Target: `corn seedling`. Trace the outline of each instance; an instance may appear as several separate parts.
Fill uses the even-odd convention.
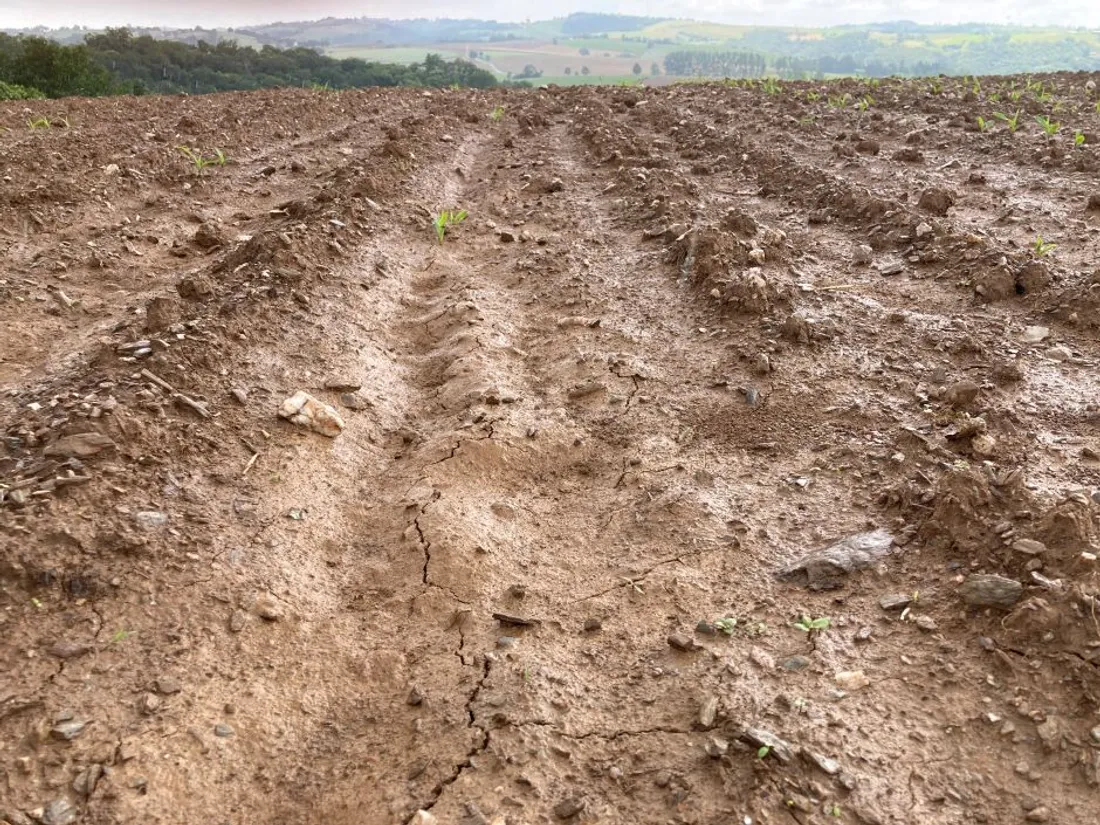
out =
[[[27,121],[28,128],[31,130],[44,129],[48,129],[52,128],[52,123],[47,117],[40,117],[38,118],[29,118]]]
[[[762,81],[761,87],[766,94],[771,95],[777,95],[781,90],[781,86],[774,78],[768,77]]]
[[[811,90],[806,93],[806,99],[811,102],[818,102],[821,98],[821,93]],[[1100,104],[1097,105],[1100,106]]]
[[[1046,256],[1056,248],[1056,244],[1044,240],[1042,236],[1038,236],[1033,245],[1033,250],[1038,257]]]
[[[979,116],[977,119],[977,124],[980,132],[985,132],[990,124],[983,117]]]
[[[844,108],[850,103],[850,96],[847,92],[842,95],[836,96],[829,96],[827,102],[830,107],[835,108]]]
[[[1086,143],[1086,138],[1084,134],[1081,130],[1076,130],[1074,133],[1074,147],[1080,147]]]
[[[721,632],[728,636],[732,636],[737,623],[737,618],[726,617],[716,620],[714,623],[715,627]]]
[[[864,112],[874,105],[875,101],[870,95],[866,95],[856,103],[856,107],[859,111]]]
[[[1001,99],[1001,95],[999,92],[995,92],[989,95],[989,100],[993,102],[999,102]]]
[[[206,158],[200,150],[184,146],[176,147],[187,159],[194,167],[198,173],[202,174],[206,167],[214,165],[219,166],[224,166],[227,162],[227,157],[221,149],[214,149],[214,157]]]
[[[977,96],[981,94],[981,86],[980,82],[977,77],[974,77],[972,81],[971,90],[974,95]]]
[[[1039,115],[1035,117],[1036,121],[1048,136],[1053,136],[1060,130],[1061,124],[1055,121],[1053,121],[1047,116]]]
[[[497,105],[491,112],[489,116],[493,122],[498,122],[502,120],[505,111],[503,106]]]
[[[1014,89],[1010,92],[1009,96],[1012,102],[1015,103],[1019,102],[1023,94],[1021,90],[1017,89]]]
[[[442,244],[447,231],[450,227],[460,225],[467,217],[469,213],[465,210],[457,211],[443,211],[435,218],[433,223],[439,243]]]
[[[135,632],[121,629],[112,634],[110,641],[111,644],[117,644],[125,640]]]
[[[1017,110],[1015,114],[1011,116],[1003,112],[995,112],[993,117],[1006,123],[1011,133],[1015,133],[1019,125],[1019,118],[1022,110]]]
[[[938,81],[934,81],[930,84],[929,89],[930,93],[934,95],[940,95],[943,91],[943,86],[942,82]]]
[[[757,751],[757,759],[762,760],[768,756],[771,751],[771,746],[765,745],[759,747]]]
[[[792,626],[808,634],[819,632],[830,627],[831,623],[830,619],[826,617],[814,618],[804,615],[799,622],[794,622]]]

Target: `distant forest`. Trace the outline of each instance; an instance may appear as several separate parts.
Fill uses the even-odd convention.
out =
[[[94,96],[112,94],[185,93],[193,94],[289,86],[339,89],[375,86],[464,86],[484,89],[498,84],[493,74],[465,60],[445,60],[429,53],[423,62],[406,65],[372,62],[354,58],[335,60],[309,48],[279,49],[269,45],[256,50],[228,41],[212,45],[202,42],[195,45],[134,35],[126,29],[109,29],[102,34],[89,34],[82,45],[65,45],[43,38],[0,34],[0,99],[21,99],[35,97]]]

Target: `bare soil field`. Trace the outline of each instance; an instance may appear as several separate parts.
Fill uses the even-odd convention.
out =
[[[291,92],[0,104],[0,310],[0,820],[15,825],[374,823],[864,823],[875,825],[1100,821],[1100,419],[1099,118],[1087,76],[1045,76],[1044,100],[1027,94],[1015,134],[991,115],[1012,79],[983,79],[980,95],[967,82],[787,85],[777,92],[715,85],[522,91]],[[279,415],[285,401],[302,391],[336,411],[325,435]],[[226,153],[226,166],[189,167],[179,145]],[[470,213],[438,240],[432,218],[444,209]],[[1050,112],[1066,126],[1047,137],[1033,118]],[[865,111],[827,99],[873,95]]]

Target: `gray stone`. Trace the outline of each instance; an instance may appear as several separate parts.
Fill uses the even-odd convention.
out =
[[[667,640],[669,646],[677,650],[685,652],[691,652],[697,650],[699,647],[692,638],[682,634],[671,634]]]
[[[801,583],[814,590],[833,589],[842,586],[844,577],[857,570],[868,567],[876,560],[890,553],[893,542],[893,536],[884,528],[873,531],[852,535],[805,556],[780,571],[779,576],[784,579],[801,579]]]
[[[67,799],[57,799],[48,803],[45,807],[41,817],[41,821],[42,825],[70,825],[76,821],[78,816],[78,811]]]
[[[879,604],[882,609],[887,611],[902,610],[907,607],[912,603],[912,599],[909,594],[901,593],[883,595],[879,600]]]
[[[223,738],[232,737],[234,734],[234,730],[230,725],[223,723],[217,723],[214,728],[214,735]]]
[[[76,719],[68,719],[57,723],[51,729],[51,735],[56,739],[67,741],[71,741],[82,734],[87,725],[87,721]]]
[[[571,797],[557,803],[553,808],[554,816],[559,819],[568,819],[578,814],[584,810],[586,806],[586,801],[580,797]]]
[[[1009,609],[1019,601],[1023,594],[1023,585],[1018,581],[994,574],[970,574],[959,588],[959,593],[968,605],[976,607],[995,607]]]
[[[705,730],[709,730],[714,726],[716,718],[719,702],[718,697],[712,695],[704,699],[699,710],[698,723],[701,728]]]
[[[789,743],[767,730],[758,728],[746,727],[741,734],[741,739],[756,748],[769,747],[769,753],[783,763],[789,763],[793,757],[793,750]]]
[[[172,677],[160,677],[155,682],[156,688],[159,693],[163,695],[170,695],[182,692],[182,684],[179,680]]]
[[[794,655],[782,661],[781,666],[786,670],[796,672],[807,669],[811,663],[807,657],[800,655]]]

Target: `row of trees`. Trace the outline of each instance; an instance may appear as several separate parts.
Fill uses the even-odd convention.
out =
[[[47,97],[94,96],[116,93],[203,93],[288,86],[320,85],[335,89],[375,86],[460,86],[486,88],[496,85],[495,75],[464,60],[447,61],[432,53],[421,63],[402,65],[369,62],[353,58],[337,60],[306,48],[281,50],[268,45],[256,51],[227,40],[214,45],[203,42],[193,45],[131,34],[127,29],[109,29],[102,34],[88,35],[83,44],[66,46],[40,37],[11,37],[0,33],[0,81],[30,90],[38,90]]]

